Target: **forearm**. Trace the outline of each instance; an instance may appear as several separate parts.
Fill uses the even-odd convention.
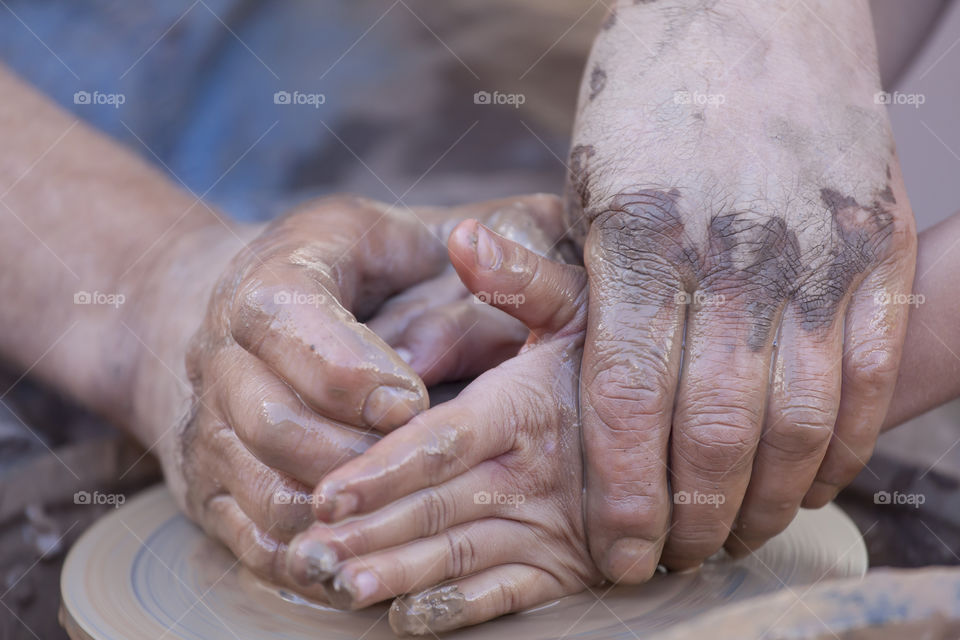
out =
[[[895,394],[884,424],[885,429],[891,428],[939,405],[960,396],[960,323],[956,322],[960,314],[960,298],[957,294],[957,275],[960,271],[960,256],[957,252],[957,246],[960,242],[960,215],[955,215],[920,234],[915,284],[913,296],[907,300],[891,302],[911,304],[909,323]]]
[[[152,439],[141,416],[136,385],[141,382],[146,358],[168,359],[166,343],[177,341],[155,335],[151,318],[169,313],[171,326],[191,324],[183,315],[188,298],[204,299],[196,283],[180,281],[171,286],[153,273],[166,270],[182,244],[205,234],[204,228],[223,227],[212,212],[135,156],[65,113],[9,73],[0,68],[0,135],[4,139],[0,162],[0,297],[0,357],[22,370],[40,378],[121,425],[131,428],[144,441]],[[173,368],[167,381],[152,381],[159,386],[182,387],[182,363],[166,362],[163,366]],[[203,308],[196,309],[197,325]]]

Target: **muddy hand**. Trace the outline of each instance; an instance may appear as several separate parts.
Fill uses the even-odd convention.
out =
[[[896,302],[911,290],[916,234],[879,87],[868,3],[733,1],[719,4],[664,0],[655,3],[619,2],[596,40],[582,90],[570,166],[568,210],[582,240],[591,294],[581,385],[590,545],[596,562],[609,579],[633,583],[648,579],[661,561],[670,568],[692,568],[723,547],[744,554],[787,527],[801,505],[822,506],[855,476],[869,458],[893,391],[906,324],[906,305]]]
[[[369,328],[357,321],[378,309],[386,299],[415,285],[443,277],[449,259],[441,234],[457,216],[489,216],[499,211],[548,213],[556,202],[543,198],[522,198],[448,210],[400,211],[361,198],[337,197],[315,201],[267,227],[230,265],[213,292],[203,325],[191,342],[186,364],[194,389],[194,416],[179,433],[175,464],[165,464],[172,487],[182,486],[181,504],[209,533],[229,546],[244,564],[268,579],[295,587],[286,572],[286,543],[311,522],[310,492],[327,472],[368,448],[383,433],[399,427],[428,406],[427,392],[417,372]],[[485,340],[519,347],[518,322],[501,313],[486,322]],[[457,370],[463,346],[446,345],[452,356],[433,373],[440,379]],[[460,315],[479,323],[482,306],[470,303],[459,293]],[[444,316],[450,307],[419,306],[420,316]],[[306,594],[322,596],[318,588]]]
[[[414,286],[389,299],[366,324],[397,351],[429,387],[440,382],[471,378],[515,355],[526,339],[528,331],[522,322],[484,302],[492,292],[480,291],[475,295],[465,288],[452,265],[448,265],[442,274]],[[421,219],[437,226],[437,235],[445,240],[457,224],[470,217],[477,219],[487,227],[541,255],[557,258],[567,246],[561,201],[555,196],[542,194],[450,209],[417,210]]]
[[[522,353],[480,376],[455,399],[424,413],[324,479],[315,493],[315,508],[321,521],[293,541],[289,564],[292,575],[308,584],[323,583],[335,605],[355,609],[396,596],[389,622],[397,633],[425,634],[473,624],[587,588],[599,579],[586,547],[581,509],[582,476],[577,404],[577,378],[583,335],[586,294],[583,269],[543,259],[471,221],[459,226],[450,241],[450,256],[469,290],[497,292],[491,302],[524,322],[533,332]]]

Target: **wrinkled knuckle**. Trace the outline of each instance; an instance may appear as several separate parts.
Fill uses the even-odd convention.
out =
[[[684,224],[677,208],[678,192],[649,189],[636,189],[618,194],[607,201],[606,206],[594,209],[590,217],[592,225],[588,239],[588,251],[584,258],[589,267],[599,262],[609,262],[623,269],[625,278],[630,271],[638,276],[660,276],[672,281],[677,279],[677,265],[688,262],[692,258],[684,243]]]
[[[745,420],[738,420],[725,414],[707,422],[702,421],[697,425],[691,425],[684,429],[677,450],[679,455],[688,463],[700,471],[715,474],[735,471],[752,464],[752,452],[756,446],[757,437],[750,426]]]
[[[471,574],[477,569],[478,559],[477,549],[470,538],[469,533],[459,535],[447,530],[443,535],[448,549],[447,555],[448,571],[447,575],[451,577],[457,577]]]
[[[775,449],[791,458],[802,458],[825,448],[832,438],[835,414],[831,409],[812,403],[797,402],[783,409],[776,422],[763,437],[764,441]]]
[[[233,338],[243,347],[250,349],[266,336],[266,332],[279,316],[278,296],[282,296],[284,292],[268,287],[253,279],[247,279],[236,289],[231,306],[230,325]]]
[[[671,409],[668,399],[670,395],[658,382],[651,386],[643,387],[634,372],[634,367],[628,367],[605,362],[601,359],[598,365],[599,372],[585,388],[591,406],[604,426],[612,432],[637,430],[641,425],[668,415]],[[663,376],[656,376],[655,369],[653,374],[646,374],[650,379],[659,380]],[[636,370],[650,370],[641,365]]]
[[[428,489],[425,493],[420,507],[417,512],[419,519],[416,527],[423,537],[432,536],[446,529],[455,518],[455,503],[449,499],[437,489]]]
[[[497,584],[494,594],[494,610],[499,612],[508,613],[517,611],[522,607],[523,599],[520,587],[516,582],[510,581],[505,581]]]

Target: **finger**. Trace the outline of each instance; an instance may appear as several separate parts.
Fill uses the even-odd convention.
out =
[[[291,476],[305,485],[314,487],[329,471],[366,450],[378,440],[375,436],[324,418],[304,405],[294,392],[259,360],[237,346],[222,354],[226,372],[217,384],[226,390],[220,398],[227,421],[250,452],[266,465]]]
[[[497,233],[541,255],[557,258],[561,250],[565,248],[563,243],[566,233],[561,198],[551,194],[535,194],[523,196],[506,198],[454,207],[450,209],[418,209],[421,218],[436,221],[441,230],[438,234],[445,243],[454,228],[461,222],[468,219],[477,219]]]
[[[373,317],[367,320],[367,326],[390,345],[395,345],[412,321],[435,308],[466,299],[470,295],[465,289],[451,266],[444,275],[418,284],[392,297],[379,309]]]
[[[384,432],[403,424],[427,406],[426,391],[422,382],[404,361],[369,329],[358,322],[337,303],[334,296],[311,289],[291,287],[288,277],[283,285],[265,286],[262,281],[243,298],[242,308],[231,322],[234,336],[239,344],[265,363],[276,375],[290,385],[311,409],[334,420],[361,427],[375,427]]]
[[[233,431],[225,426],[213,431],[203,443],[197,442],[195,446],[204,448],[197,455],[198,459],[205,460],[220,486],[220,490],[230,494],[245,514],[263,530],[271,530],[273,537],[287,541],[297,533],[306,529],[312,521],[311,495],[307,487],[263,464],[248,451]]]
[[[581,404],[586,477],[586,517],[591,553],[599,569],[613,582],[639,583],[647,580],[656,569],[670,514],[665,462],[681,353],[684,311],[675,294],[683,289],[682,278],[671,261],[660,257],[665,247],[682,245],[682,224],[654,211],[672,211],[671,205],[658,196],[653,207],[642,194],[620,204],[625,213],[615,212],[594,222],[586,240],[585,261],[590,283],[590,304],[581,373]]]
[[[363,455],[344,464],[325,477],[315,491],[314,510],[318,519],[325,522],[337,521],[357,513],[368,513],[397,499],[424,488],[442,483],[470,470],[481,462],[510,450],[515,435],[508,407],[498,406],[490,407],[483,377],[466,389],[455,399],[418,416],[402,429],[395,431],[373,446]],[[485,407],[483,414],[478,414],[477,406]]]
[[[842,351],[842,327],[838,321],[824,332],[811,333],[804,329],[800,310],[791,305],[786,311],[780,328],[771,376],[767,413],[748,488],[734,527],[725,546],[733,555],[742,555],[757,548],[787,527],[796,515],[802,500],[812,483],[831,439],[840,397],[840,366],[838,356]]]
[[[520,523],[505,519],[487,519],[453,527],[435,536],[413,542],[398,548],[346,560],[326,583],[328,599],[335,607],[343,609],[357,609],[406,593],[417,592],[451,578],[463,577],[491,567],[509,562],[521,562],[534,560],[528,550],[537,548],[538,539],[531,529]]]
[[[390,609],[389,620],[391,628],[399,635],[421,635],[434,634],[481,623],[506,614],[527,609],[582,589],[582,584],[568,585],[558,580],[545,571],[527,564],[505,564],[418,594],[404,596],[395,600]]]
[[[405,544],[417,539],[431,537],[456,525],[495,515],[502,509],[514,509],[491,503],[488,490],[496,482],[498,466],[491,461],[476,466],[469,474],[464,474],[436,487],[429,487],[397,501],[367,516],[354,518],[335,525],[315,523],[291,542],[290,573],[306,584],[327,579],[332,576],[334,569],[340,562]]]
[[[520,321],[535,333],[553,333],[574,325],[577,331],[581,328],[586,304],[586,274],[582,268],[549,260],[494,232],[472,219],[459,224],[451,235],[448,246],[451,261],[467,288],[482,301],[504,311]]]
[[[336,470],[321,483],[316,492],[316,510],[318,518],[324,521],[338,520],[354,513],[367,512],[402,496],[458,475],[480,462],[507,451],[512,444],[513,431],[509,405],[489,406],[484,394],[488,382],[481,377],[457,398],[412,421],[405,429],[371,448],[366,454]],[[489,283],[499,287],[508,295],[525,295],[531,304],[509,305],[498,299],[494,303],[535,330],[556,331],[569,326],[572,332],[581,326],[586,287],[581,269],[546,260],[510,241],[483,230],[474,222],[466,222],[458,228],[451,240],[451,254],[462,258],[463,265],[456,267],[470,289]],[[471,271],[466,260],[477,263],[479,253],[488,241],[497,258],[490,269]],[[490,407],[481,420],[476,414],[476,406]]]
[[[674,504],[672,527],[661,560],[670,569],[684,569],[697,566],[721,547],[728,534],[747,487],[762,425],[773,336],[764,335],[762,344],[751,343],[755,336],[746,301],[741,298],[725,301],[721,294],[700,290],[700,301],[693,300],[688,310],[683,369],[679,384],[671,450],[671,473]]]
[[[304,244],[280,261],[260,265],[254,275],[245,279],[235,294],[230,321],[233,336],[239,344],[266,363],[314,409],[342,423],[391,430],[428,406],[424,384],[401,358],[350,312],[371,311],[392,293],[442,271],[444,261],[436,237],[411,215],[403,215],[371,205],[349,207],[336,201],[323,207],[321,214],[292,216],[286,224],[298,224],[296,231]]]
[[[288,549],[270,530],[261,528],[248,517],[232,497],[228,495],[221,495],[209,500],[202,525],[207,533],[227,546],[242,564],[267,581],[290,588],[316,600],[325,600],[326,594],[319,585],[298,585],[287,572],[285,558]]]
[[[471,297],[430,310],[411,322],[404,333],[392,344],[398,352],[408,354],[410,366],[428,386],[444,382],[472,378],[516,355],[530,333],[522,324],[502,311],[488,306]]]
[[[854,293],[846,315],[840,404],[833,436],[813,485],[804,500],[803,506],[816,508],[825,505],[862,470],[871,456],[894,391],[906,328],[910,300],[908,296],[913,277],[913,262],[891,259],[869,275]]]

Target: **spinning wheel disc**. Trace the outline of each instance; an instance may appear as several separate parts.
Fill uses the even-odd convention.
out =
[[[73,547],[65,563],[61,580],[63,622],[73,639],[112,640],[143,638],[206,640],[218,639],[291,640],[323,638],[379,640],[395,638],[387,624],[387,604],[356,612],[342,612],[311,603],[260,581],[242,566],[228,550],[208,538],[178,511],[167,490],[161,486],[148,490],[90,528]],[[578,639],[633,638],[689,620],[716,607],[788,587],[797,587],[830,578],[862,576],[867,568],[867,552],[856,526],[834,505],[815,511],[802,511],[790,527],[753,556],[735,561],[720,554],[697,571],[659,575],[642,586],[614,588],[605,585],[534,609],[444,636],[475,640],[513,638],[548,640],[561,637]]]

